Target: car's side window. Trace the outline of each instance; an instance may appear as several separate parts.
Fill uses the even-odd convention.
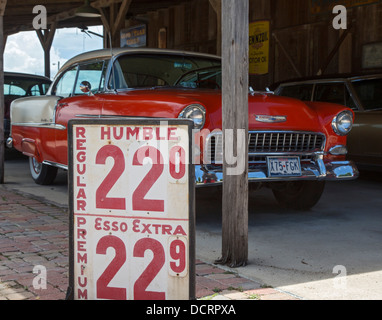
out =
[[[369,80],[355,81],[352,83],[355,90],[356,91],[364,109],[367,110],[375,110],[382,109],[382,99],[381,101],[382,93],[382,79],[371,79]]]
[[[304,101],[310,101],[312,97],[312,94],[313,84],[301,84],[299,85],[294,85],[282,87],[282,91],[281,89],[280,95],[284,96],[298,99]]]
[[[314,101],[327,102],[339,104],[346,106],[354,110],[358,109],[349,92],[345,84],[341,82],[335,82],[333,83],[320,83],[316,84],[314,95]]]
[[[76,66],[77,67],[73,67],[65,72],[61,77],[55,86],[52,92],[55,95],[66,98],[72,95],[75,81],[76,79],[78,67]]]
[[[40,96],[41,94],[40,88],[40,84],[37,84],[33,86],[30,90],[30,95],[33,96]]]
[[[314,101],[328,102],[342,104],[340,105],[345,105],[345,94],[347,91],[345,87],[344,83],[330,83],[320,84],[320,83],[316,85],[314,97]]]
[[[104,63],[102,60],[101,62],[87,63],[89,64],[80,65],[77,82],[75,88],[75,92],[74,90],[75,95],[80,95],[85,94],[80,89],[80,84],[84,81],[86,81],[90,83],[91,87],[91,91],[94,93],[98,92],[100,90],[101,82],[103,74],[104,67]]]
[[[13,84],[5,84],[4,87],[4,95],[11,95],[20,96],[24,96],[26,93],[24,89],[12,83]]]

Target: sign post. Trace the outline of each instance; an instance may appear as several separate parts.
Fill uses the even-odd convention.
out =
[[[192,122],[185,120],[109,119],[90,120],[70,120],[69,127],[69,142],[70,246],[70,269],[68,299],[106,300],[187,300],[195,298],[195,227],[194,202],[194,172],[191,159],[191,138]]]

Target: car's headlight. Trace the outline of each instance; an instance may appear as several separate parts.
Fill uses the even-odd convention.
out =
[[[353,126],[353,115],[351,111],[344,111],[340,113],[335,117],[334,118],[332,122],[332,126],[335,133],[341,136],[344,136],[348,134],[351,130]]]
[[[205,109],[202,105],[197,104],[193,104],[188,106],[180,113],[179,118],[187,119],[191,119],[194,123],[195,129],[202,129],[205,123],[206,110]]]

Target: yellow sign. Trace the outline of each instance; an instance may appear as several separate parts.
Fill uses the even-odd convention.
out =
[[[347,8],[376,3],[380,1],[381,0],[311,0],[311,12],[314,14],[318,14],[322,13],[331,12],[336,5],[342,5],[346,7]]]
[[[259,21],[250,23],[249,28],[249,73],[253,75],[263,75],[268,73],[269,67],[269,54],[270,32],[270,25],[269,21]]]

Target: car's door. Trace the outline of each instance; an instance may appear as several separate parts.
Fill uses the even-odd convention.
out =
[[[360,164],[381,166],[382,161],[382,107],[382,79],[362,79],[352,81],[352,87],[363,109],[362,111],[356,114],[355,125],[351,133],[353,135],[360,141],[359,148],[355,150],[350,150],[355,161]]]
[[[55,121],[58,128],[55,133],[55,149],[56,157],[55,162],[61,164],[67,165],[68,150],[67,139],[68,137],[67,132],[69,120],[76,118],[90,118],[98,117],[101,113],[103,100],[99,94],[103,87],[104,77],[106,68],[104,61],[95,61],[83,63],[74,67],[67,71],[57,83],[55,94],[64,97],[57,104],[55,112]],[[80,86],[86,80],[90,85],[90,91],[86,93],[81,91]]]

